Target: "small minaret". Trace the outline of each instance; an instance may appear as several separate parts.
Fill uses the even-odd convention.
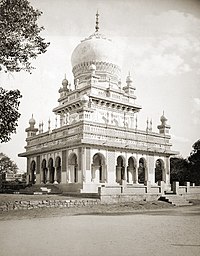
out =
[[[134,96],[135,98],[134,92],[136,88],[133,86],[133,80],[130,74],[130,71],[126,79],[126,86],[123,88],[125,92],[126,93],[131,96]]]
[[[69,85],[67,78],[66,80],[66,75],[65,73],[65,77],[62,82],[62,88],[61,86],[59,90],[60,96],[61,97],[66,96],[66,95],[69,91],[68,85]]]
[[[165,134],[169,134],[169,131],[171,127],[169,127],[171,126],[167,124],[167,119],[164,115],[164,111],[163,110],[163,114],[160,119],[161,123],[162,124],[157,126],[157,127],[159,131],[159,133],[165,135]]]
[[[34,136],[35,136],[38,131],[38,129],[34,127],[36,122],[34,118],[33,117],[33,113],[32,116],[30,120],[29,121],[29,127],[25,129],[25,132],[27,132],[27,138]]]

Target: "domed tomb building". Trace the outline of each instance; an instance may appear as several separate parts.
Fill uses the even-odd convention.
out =
[[[95,193],[99,192],[115,194],[120,193],[131,194],[159,193],[170,188],[170,156],[178,153],[171,150],[170,136],[169,132],[170,128],[164,115],[161,118],[161,123],[158,127],[158,132],[152,131],[152,122],[147,120],[147,127],[145,131],[138,129],[136,114],[141,110],[141,106],[136,103],[135,87],[131,75],[128,75],[125,83],[121,83],[121,62],[119,51],[112,41],[99,33],[98,18],[97,14],[95,33],[83,40],[75,49],[72,54],[71,60],[74,79],[74,90],[66,78],[62,81],[62,85],[59,91],[59,105],[52,110],[60,120],[58,128],[51,130],[49,121],[49,131],[43,132],[43,124],[39,124],[39,129],[35,128],[35,121],[32,117],[26,130],[27,138],[26,152],[19,155],[27,158],[27,182],[33,184],[54,184],[65,192],[88,193]]]

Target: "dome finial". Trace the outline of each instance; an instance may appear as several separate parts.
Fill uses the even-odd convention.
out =
[[[99,30],[99,14],[97,9],[96,17],[96,21],[95,32],[98,32]]]

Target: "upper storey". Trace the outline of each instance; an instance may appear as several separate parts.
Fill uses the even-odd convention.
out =
[[[95,75],[99,77],[100,81],[104,82],[105,81],[109,81],[113,82],[117,84],[120,80],[121,74],[121,64],[122,60],[121,55],[117,46],[111,40],[107,38],[103,35],[98,32],[99,29],[98,24],[98,14],[97,12],[96,30],[94,34],[83,40],[81,42],[75,49],[72,54],[71,60],[72,66],[72,70],[74,77],[75,81],[78,80],[78,83],[82,83],[86,76],[90,74],[89,68],[93,63],[96,67]]]

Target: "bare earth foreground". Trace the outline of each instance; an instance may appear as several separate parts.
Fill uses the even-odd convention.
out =
[[[158,256],[156,255],[193,256],[200,255],[200,205],[196,205],[187,207],[174,207],[162,202],[137,202],[139,203],[103,206],[97,205],[91,207],[60,209],[40,209],[3,212],[0,215],[0,255],[3,256],[26,256],[38,255],[49,256],[53,255],[62,256],[96,256],[101,255],[105,256],[109,255],[120,256],[128,255],[132,256],[145,255]]]

